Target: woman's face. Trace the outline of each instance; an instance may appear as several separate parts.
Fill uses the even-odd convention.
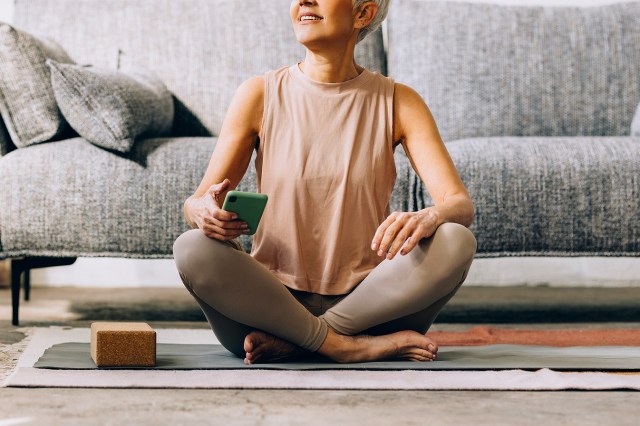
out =
[[[354,27],[354,16],[352,0],[292,0],[290,10],[290,14],[297,41],[309,48],[317,47],[329,44],[344,43],[357,31]]]

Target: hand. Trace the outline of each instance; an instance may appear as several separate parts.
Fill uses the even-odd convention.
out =
[[[406,241],[407,243],[400,253],[403,256],[410,252],[422,238],[427,238],[434,234],[438,224],[438,216],[436,211],[431,208],[427,208],[416,212],[393,212],[378,228],[372,242],[372,250],[378,250],[378,255],[382,256],[386,255],[387,260],[391,260]]]
[[[226,179],[223,182],[212,185],[201,197],[193,198],[190,202],[189,209],[191,219],[208,237],[224,241],[235,239],[241,235],[249,232],[248,226],[245,222],[236,220],[237,216],[235,213],[223,210],[220,206],[220,195],[227,190],[230,184],[230,180]]]

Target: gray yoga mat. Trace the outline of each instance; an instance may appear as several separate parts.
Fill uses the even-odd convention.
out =
[[[593,347],[556,347],[525,345],[504,345],[441,347],[438,352],[438,360],[434,362],[388,361],[345,364],[334,363],[318,354],[312,358],[291,362],[245,365],[242,360],[219,345],[195,344],[167,344],[161,343],[156,345],[156,367],[128,367],[124,369],[156,369],[181,370],[218,369],[222,370],[235,369],[329,370],[345,369],[352,370],[494,370],[512,369],[535,370],[543,368],[571,371],[640,371],[640,347],[611,346]],[[90,343],[69,342],[54,345],[48,348],[34,366],[35,368],[56,369],[98,369],[90,356]],[[99,369],[123,369],[123,368],[102,367]]]

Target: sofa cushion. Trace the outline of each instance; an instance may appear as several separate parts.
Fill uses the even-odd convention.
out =
[[[173,97],[164,84],[154,73],[142,69],[125,73],[110,69],[59,63],[51,60],[46,60],[51,72],[51,79],[56,101],[66,120],[77,133],[90,142],[101,147],[125,153],[130,151],[136,139],[142,136],[149,137],[167,136],[171,131],[174,115]]]
[[[0,226],[4,250],[14,256],[21,254],[36,254],[58,256],[105,256],[143,258],[170,257],[172,242],[188,227],[182,216],[182,204],[200,182],[215,143],[213,138],[146,139],[137,142],[127,156],[115,155],[80,138],[67,139],[17,150],[0,159],[0,186],[13,188],[0,194]]]
[[[640,183],[640,138],[620,137],[577,137],[569,138],[504,137],[456,140],[446,145],[475,204],[476,216],[472,228],[478,241],[478,257],[543,255],[550,256],[640,256]],[[412,196],[415,210],[433,203],[419,181]]]
[[[631,129],[631,136],[640,137],[640,103],[637,108],[632,122]]]
[[[172,258],[172,244],[178,236],[189,228],[183,216],[183,203],[199,186],[218,138],[157,138],[139,140],[127,156],[115,155],[87,142],[81,137],[19,149],[0,159],[0,187],[13,189],[0,192],[0,233],[2,237],[2,251],[0,257],[28,255],[49,256],[103,256],[137,258]],[[392,210],[406,208],[411,171],[408,159],[396,150],[397,178],[391,205]],[[256,191],[255,154],[237,190]],[[246,235],[239,238],[247,251],[251,251],[251,237]]]
[[[304,57],[305,49],[296,41],[289,15],[290,0],[255,1],[250,4],[236,0],[122,0],[97,1],[75,0],[23,0],[16,3],[14,21],[23,28],[47,34],[61,43],[77,62],[110,68],[115,68],[135,65],[145,67],[155,72],[177,98],[175,135],[218,135],[226,110],[237,87],[247,78],[297,62]],[[381,31],[377,30],[356,46],[356,58],[358,63],[372,70],[385,73],[385,59]],[[71,9],[74,13],[60,13]]]
[[[445,141],[469,137],[525,135],[535,136],[628,135],[633,113],[640,97],[640,2],[624,3],[591,7],[539,7],[415,0],[395,0],[390,9],[388,20],[388,72],[399,82],[415,88],[424,98],[432,111]]]
[[[49,68],[44,63],[48,57],[67,64],[73,62],[62,47],[52,40],[27,33],[6,23],[0,22],[0,112],[14,143],[18,148],[48,141],[64,133],[67,125],[58,108],[51,87]]]

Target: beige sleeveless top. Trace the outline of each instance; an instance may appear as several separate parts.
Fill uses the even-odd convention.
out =
[[[315,81],[302,72],[297,64],[265,72],[264,114],[256,159],[257,191],[268,195],[268,202],[258,229],[254,236],[250,255],[266,267],[290,288],[326,295],[350,293],[383,259],[370,248],[377,227],[390,215],[389,199],[397,176],[393,154],[393,79],[365,69],[356,77],[345,82],[327,83]]]

